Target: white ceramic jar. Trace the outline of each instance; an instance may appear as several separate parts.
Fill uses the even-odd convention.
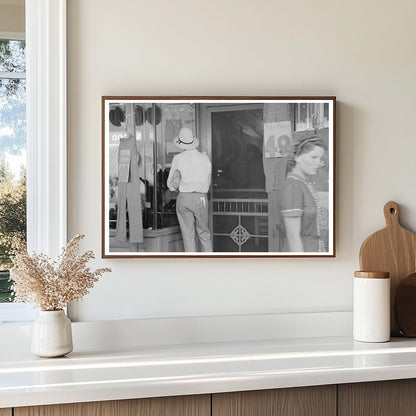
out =
[[[357,271],[354,273],[353,296],[353,340],[365,342],[386,342],[390,340],[390,281],[388,272],[373,272]]]

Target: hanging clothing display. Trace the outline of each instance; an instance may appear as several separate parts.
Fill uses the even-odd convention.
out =
[[[118,158],[118,201],[117,224],[116,239],[123,242],[135,243],[139,243],[143,242],[143,234],[142,211],[140,189],[140,180],[139,165],[140,157],[134,137],[130,135],[129,137],[120,139]],[[129,226],[127,231],[127,220]]]

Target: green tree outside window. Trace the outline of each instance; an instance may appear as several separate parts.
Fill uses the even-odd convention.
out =
[[[8,270],[11,266],[11,258],[15,250],[26,246],[26,172],[25,165],[26,133],[26,115],[25,42],[18,40],[0,40],[0,302],[8,302],[12,300]]]

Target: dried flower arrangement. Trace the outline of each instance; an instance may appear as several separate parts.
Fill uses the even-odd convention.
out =
[[[112,270],[108,268],[103,268],[92,271],[87,267],[88,260],[95,258],[93,252],[89,250],[83,254],[78,254],[80,241],[85,235],[76,235],[63,249],[57,261],[53,261],[47,255],[34,253],[30,255],[25,251],[17,253],[12,260],[13,266],[10,271],[10,278],[13,282],[12,289],[15,295],[14,301],[33,303],[43,310],[59,310],[69,305],[72,301],[80,299],[87,294],[102,274]]]

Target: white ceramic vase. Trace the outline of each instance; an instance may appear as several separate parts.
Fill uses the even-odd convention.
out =
[[[31,351],[32,353],[41,357],[58,357],[63,356],[69,353],[73,350],[72,335],[71,322],[62,309],[57,311],[40,311],[38,318],[34,323],[31,342]]]

